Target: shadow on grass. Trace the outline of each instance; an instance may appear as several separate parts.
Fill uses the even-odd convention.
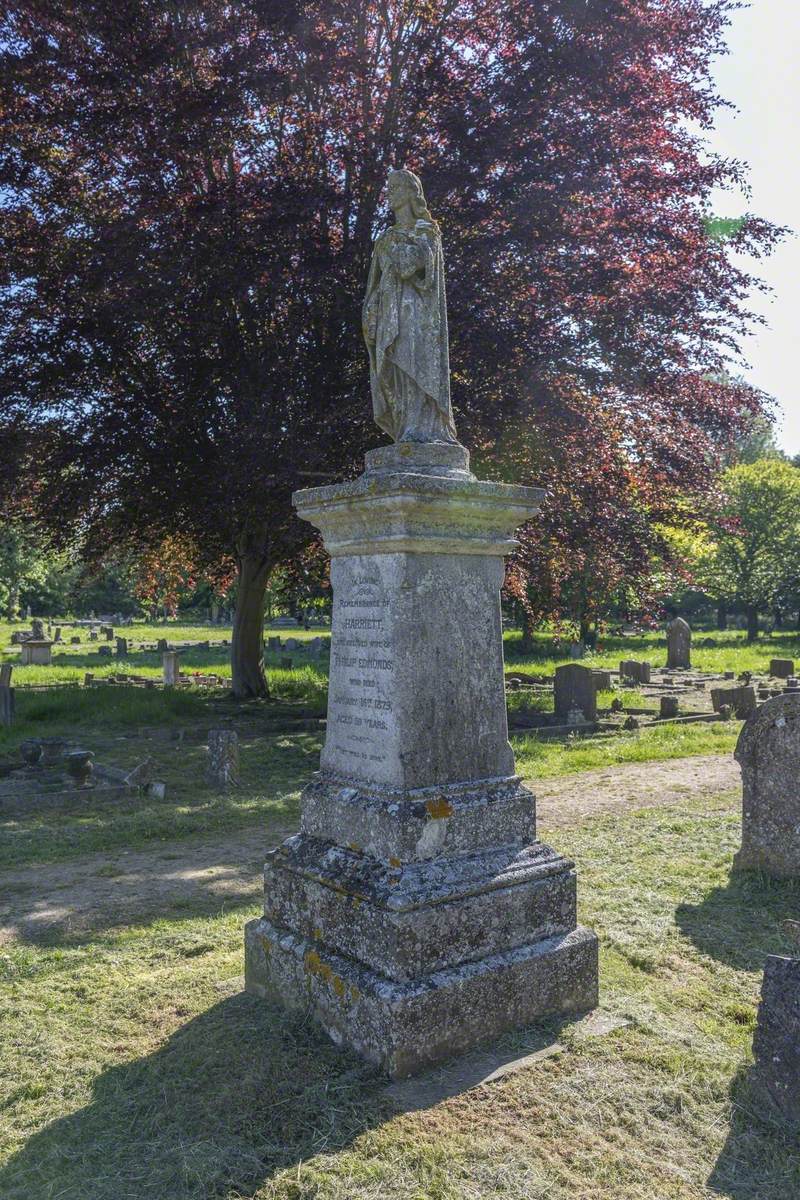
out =
[[[797,917],[800,910],[800,882],[774,879],[755,871],[733,871],[727,885],[710,891],[698,905],[680,904],[675,911],[677,925],[703,953],[739,970],[761,971],[768,954],[786,952],[780,925],[783,920]]]
[[[796,1133],[777,1122],[766,1119],[762,1100],[754,1084],[754,1072],[750,1066],[742,1066],[732,1082],[731,1095],[733,1114],[728,1136],[707,1183],[710,1192],[730,1200],[795,1200],[800,1194],[800,1150]]]
[[[282,1013],[258,998],[240,994],[222,1001],[179,1029],[159,1050],[142,1059],[106,1070],[96,1079],[92,1101],[86,1107],[43,1128],[0,1170],[0,1195],[10,1200],[120,1200],[204,1200],[226,1196],[250,1197],[275,1173],[325,1150],[326,1154],[342,1149],[394,1111],[383,1093],[386,1080],[376,1070],[339,1049],[311,1025]]]

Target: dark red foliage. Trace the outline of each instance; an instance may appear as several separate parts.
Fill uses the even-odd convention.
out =
[[[190,536],[210,565],[231,554],[248,565],[246,593],[311,534],[291,517],[289,493],[325,473],[355,472],[363,449],[380,438],[370,419],[359,309],[372,238],[384,218],[380,195],[388,167],[406,164],[422,173],[431,208],[443,227],[448,276],[454,404],[460,435],[496,475],[544,481],[550,488],[542,548],[575,549],[600,570],[608,555],[631,564],[648,543],[654,513],[668,510],[677,493],[699,498],[713,479],[717,454],[762,401],[751,391],[717,382],[747,323],[746,298],[752,282],[732,261],[732,250],[765,251],[779,231],[748,216],[728,241],[708,237],[704,221],[712,188],[739,180],[741,167],[704,154],[700,139],[717,103],[707,73],[732,3],[691,0],[193,0],[168,5],[151,0],[8,0],[0,27],[2,342],[0,428],[40,426],[41,453],[28,457],[41,513],[65,533],[78,528],[93,556],[120,542]],[[19,465],[0,448],[0,469],[8,479]],[[551,570],[539,549],[529,562]]]

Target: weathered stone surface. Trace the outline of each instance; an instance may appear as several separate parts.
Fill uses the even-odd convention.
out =
[[[738,718],[745,719],[752,715],[757,709],[757,699],[755,687],[748,685],[743,686],[714,688],[710,689],[710,694],[713,711],[720,712],[724,706],[728,706]]]
[[[734,753],[742,771],[743,795],[742,846],[735,859],[736,868],[758,868],[774,876],[800,878],[800,695],[786,693],[768,700],[747,721],[742,730]]]
[[[628,660],[623,660],[620,664],[619,672],[621,677],[633,680],[638,683],[650,683],[651,679],[651,665],[648,661]]]
[[[29,639],[21,644],[20,659],[21,665],[40,665],[49,666],[52,662],[52,644],[49,640]]]
[[[44,622],[38,618],[31,619],[31,635],[34,640],[41,641],[45,640]]]
[[[578,709],[586,721],[593,722],[597,717],[597,703],[596,699],[597,681],[592,669],[578,664],[568,664],[556,668],[554,682],[554,709],[556,717],[566,721],[572,709]]]
[[[238,785],[240,764],[238,735],[235,731],[220,729],[211,729],[208,735],[208,754],[206,766],[206,781],[213,786],[223,788]]]
[[[180,666],[178,653],[174,651],[167,651],[162,653],[162,670],[163,682],[165,686],[174,686],[179,682],[180,676]]]
[[[128,643],[126,638],[118,636],[116,638],[116,654],[118,658],[125,658],[128,654]]]
[[[410,983],[395,982],[349,959],[285,930],[278,929],[264,918],[250,922],[246,928],[246,987],[292,1009],[309,1010],[337,1042],[350,1046],[368,1060],[379,1064],[395,1078],[404,1078],[513,1028],[525,1026],[548,1014],[581,1012],[595,1007],[598,1000],[597,940],[591,932],[581,929],[445,970]]]
[[[611,670],[592,668],[592,674],[595,679],[595,691],[604,691],[611,690],[612,686],[612,675]]]
[[[397,1075],[420,1069],[505,1029],[546,1013],[592,1007],[597,987],[595,935],[575,929],[575,876],[572,865],[535,839],[535,800],[516,775],[507,733],[499,592],[503,577],[502,555],[513,547],[513,528],[537,509],[540,491],[474,481],[465,449],[455,446],[401,445],[369,453],[367,474],[353,482],[297,494],[297,510],[321,529],[332,557],[333,609],[328,723],[320,771],[302,794],[301,833],[270,855],[265,871],[265,917],[248,927],[248,988],[293,1006],[309,1004],[327,1031]],[[597,685],[590,669],[577,667],[588,678],[592,699]]]
[[[767,956],[753,1047],[755,1063],[752,1081],[754,1090],[771,1117],[778,1119],[800,1132],[800,960],[777,956]]]
[[[666,695],[660,697],[660,716],[663,720],[678,716],[679,710],[679,701],[677,696]]]
[[[691,628],[683,618],[678,617],[667,626],[667,669],[689,669],[691,665]]]
[[[458,859],[436,859],[423,863],[394,867],[327,842],[297,836],[269,855],[265,870],[265,915],[273,924],[319,942],[393,979],[407,982],[435,971],[571,931],[576,926],[576,882],[573,865],[541,842],[524,848],[505,847]]]
[[[794,664],[793,660],[775,658],[770,661],[769,673],[771,677],[788,679],[794,675]]]

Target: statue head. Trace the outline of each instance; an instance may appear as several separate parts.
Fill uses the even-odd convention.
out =
[[[387,184],[387,193],[389,205],[395,213],[405,203],[409,204],[412,214],[416,220],[425,220],[434,224],[433,219],[426,204],[421,181],[417,175],[407,169],[400,169],[389,172]]]

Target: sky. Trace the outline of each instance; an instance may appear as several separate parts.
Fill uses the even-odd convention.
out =
[[[728,36],[729,54],[716,61],[715,78],[721,94],[736,105],[736,110],[720,110],[710,144],[717,152],[749,163],[751,194],[723,193],[714,196],[714,211],[721,216],[736,216],[747,210],[797,231],[778,246],[769,259],[743,261],[773,288],[772,296],[753,296],[752,308],[765,316],[769,326],[758,329],[743,347],[749,365],[745,378],[778,399],[777,425],[778,441],[788,454],[800,454],[800,135],[800,0],[752,0],[749,8],[734,13]]]

